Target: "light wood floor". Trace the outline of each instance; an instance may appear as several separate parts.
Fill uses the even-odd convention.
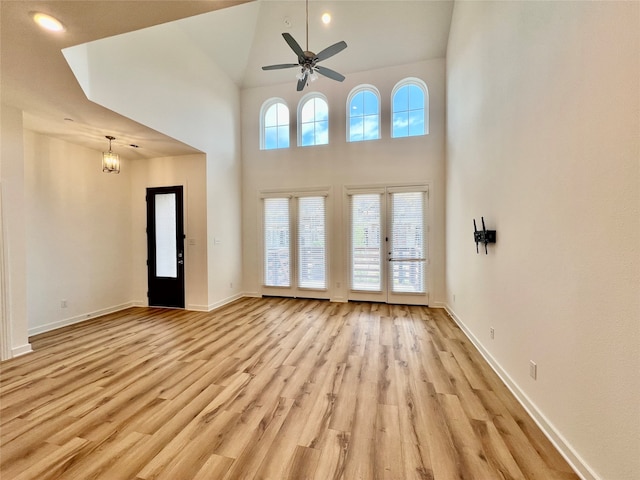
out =
[[[443,310],[415,307],[270,298],[240,300],[212,313],[136,308],[31,338],[35,353],[2,363],[0,390],[0,479],[168,479],[172,480],[263,479],[426,479],[445,480],[538,479],[545,480],[578,478]]]

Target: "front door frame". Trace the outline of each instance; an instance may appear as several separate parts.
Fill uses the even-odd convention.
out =
[[[149,306],[154,306],[172,308],[185,308],[184,237],[184,207],[183,186],[153,187],[148,187],[146,191],[147,213],[147,242],[148,300]],[[176,259],[176,276],[156,276],[156,247],[155,196],[161,194],[171,194],[175,194],[176,210]]]

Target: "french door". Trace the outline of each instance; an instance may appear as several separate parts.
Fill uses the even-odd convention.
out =
[[[184,253],[183,197],[183,186],[174,186],[171,187],[147,188],[147,237],[148,255],[147,259],[148,271],[148,300],[150,306],[156,306],[180,308],[185,308]]]
[[[357,300],[404,304],[427,305],[429,300],[428,289],[428,230],[427,223],[428,201],[428,190],[426,186],[392,187],[366,189],[347,189],[349,201],[349,247],[350,281],[349,300]]]
[[[328,298],[326,206],[326,194],[314,192],[305,193],[271,194],[263,198],[263,281],[262,294],[269,295],[315,298]]]

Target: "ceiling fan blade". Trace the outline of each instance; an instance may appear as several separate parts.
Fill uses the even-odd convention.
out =
[[[315,70],[319,73],[327,77],[337,81],[341,82],[346,78],[343,75],[335,71],[325,67],[321,66],[314,66]]]
[[[282,35],[287,43],[290,47],[296,54],[299,58],[303,58],[305,57],[304,52],[300,46],[297,42],[290,34],[285,32],[286,33],[282,33]]]
[[[316,56],[316,61],[324,60],[334,55],[347,48],[346,42],[342,41],[328,47],[320,52]]]
[[[296,90],[298,91],[302,91],[306,85],[308,76],[307,72],[305,72],[303,77],[302,78],[298,80]]]
[[[299,67],[299,64],[277,64],[275,65],[263,66],[262,69],[265,70],[269,70],[284,69],[288,68]]]

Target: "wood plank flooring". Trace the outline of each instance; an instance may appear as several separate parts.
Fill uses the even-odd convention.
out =
[[[211,313],[135,308],[31,338],[35,353],[0,363],[0,476],[1,480],[96,479],[245,480],[258,479],[388,479],[453,480],[530,479],[553,480],[579,479],[444,311],[418,307],[271,298],[245,298]]]

